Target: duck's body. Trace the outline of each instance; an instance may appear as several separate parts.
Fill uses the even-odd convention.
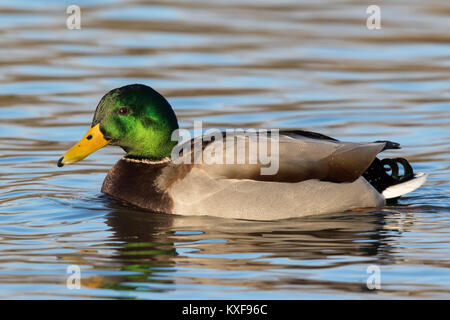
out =
[[[380,161],[376,157],[378,153],[386,149],[399,149],[399,144],[386,141],[367,143],[342,142],[321,134],[297,130],[279,132],[276,137],[259,135],[257,139],[264,139],[272,159],[276,159],[276,172],[269,174],[262,173],[272,164],[260,161],[250,162],[248,136],[234,134],[231,145],[209,138],[207,143],[201,143],[200,152],[182,150],[180,159],[172,161],[167,152],[157,157],[143,155],[145,150],[127,156],[119,160],[108,173],[101,190],[117,199],[156,212],[185,215],[209,215],[230,218],[268,220],[288,218],[342,211],[355,208],[384,206],[387,198],[393,198],[417,188],[425,182],[426,175],[414,175],[407,161],[399,158]],[[101,127],[102,119],[98,120],[97,111],[90,132],[99,127],[95,134],[110,137],[110,141],[119,140],[106,128]],[[244,147],[245,162],[226,162],[226,156],[230,150],[235,156]],[[114,89],[123,95],[126,89],[141,92],[151,92],[139,85]],[[222,157],[215,161],[196,161],[199,157],[204,160],[218,150],[222,151]],[[398,176],[398,162],[404,166],[404,176]],[[72,157],[73,148],[59,161],[61,165],[72,160],[64,160],[67,154]],[[393,175],[386,174],[385,165],[390,165]],[[193,144],[202,136],[186,143]],[[113,118],[109,123],[122,120]],[[80,149],[85,148],[81,145],[82,139],[78,145]],[[126,150],[131,147],[120,145]],[[277,148],[269,149],[276,143]],[[239,139],[246,143],[238,143]]]
[[[178,175],[180,168],[169,161],[153,164],[121,158],[108,173],[101,190],[115,198],[154,212],[184,215],[208,215],[229,218],[265,220],[281,219],[348,210],[353,208],[370,207],[379,207],[385,205],[385,198],[372,187],[365,179],[361,177],[350,183],[336,183],[321,181],[313,179],[295,183],[258,181],[247,179],[232,179],[211,177],[206,171],[194,166],[179,179],[168,178],[168,176]]]

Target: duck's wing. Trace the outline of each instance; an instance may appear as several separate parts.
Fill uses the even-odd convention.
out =
[[[343,142],[321,134],[307,131],[294,130],[275,132],[263,132],[259,131],[249,132],[217,132],[201,137],[197,137],[174,149],[176,154],[180,154],[179,162],[200,168],[213,177],[233,179],[247,179],[265,181],[292,182],[298,182],[311,179],[334,182],[351,182],[360,177],[371,164],[376,157],[376,155],[387,147],[388,142],[384,141],[368,143]]]

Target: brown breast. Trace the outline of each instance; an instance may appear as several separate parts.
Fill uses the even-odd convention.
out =
[[[103,183],[101,191],[115,198],[152,211],[164,213],[172,213],[173,201],[167,193],[156,186],[156,179],[160,176],[162,171],[168,164],[167,162],[146,163],[133,160],[127,160],[122,158],[110,169]]]

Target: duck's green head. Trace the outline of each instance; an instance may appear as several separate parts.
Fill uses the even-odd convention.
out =
[[[179,128],[176,116],[170,105],[164,97],[150,87],[139,84],[132,84],[112,90],[102,97],[98,105],[90,128],[82,139],[59,159],[58,166],[76,162],[108,144],[120,146],[126,151],[128,157],[143,158],[155,160],[170,156],[172,149],[177,142],[171,140],[172,132]]]

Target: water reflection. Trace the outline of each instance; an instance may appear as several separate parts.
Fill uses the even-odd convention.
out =
[[[109,210],[105,222],[112,230],[111,240],[119,244],[111,258],[116,267],[131,275],[87,279],[84,285],[117,290],[139,290],[141,294],[175,290],[179,285],[208,286],[225,291],[229,288],[240,290],[285,290],[295,292],[304,288],[314,291],[327,290],[337,290],[349,293],[369,293],[364,281],[367,277],[366,270],[358,266],[394,264],[397,260],[392,252],[398,238],[413,227],[413,221],[407,221],[407,213],[393,210],[377,211],[361,211],[274,222],[240,221],[210,217],[189,217],[153,214],[124,206],[116,201],[105,197]],[[333,278],[333,269],[349,269],[348,281]],[[390,220],[399,220],[394,223],[387,223],[386,216]]]

